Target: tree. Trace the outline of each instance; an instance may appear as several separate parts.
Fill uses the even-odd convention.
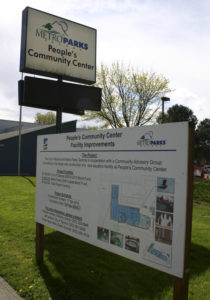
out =
[[[56,115],[52,112],[48,112],[45,114],[37,113],[35,117],[35,123],[39,124],[43,124],[48,125],[57,123],[56,122]]]
[[[193,126],[195,128],[197,124],[198,120],[191,109],[185,106],[176,104],[176,105],[173,106],[169,108],[164,116],[164,123],[178,122],[189,121]],[[157,123],[162,123],[162,111],[157,118],[157,120],[156,118]]]
[[[101,111],[95,112],[88,112],[85,116],[85,120],[95,120],[103,123],[102,127],[106,128],[110,126],[113,128],[117,128],[143,125],[153,120],[160,106],[160,98],[172,90],[168,87],[169,81],[163,76],[155,73],[141,72],[135,72],[133,68],[129,66],[125,67],[125,66],[117,62],[108,67],[102,64],[97,75],[97,86],[102,87],[102,104]]]
[[[95,126],[91,126],[83,125],[79,127],[82,129],[93,130],[97,130],[101,129],[101,127]]]
[[[195,133],[195,158],[197,162],[201,163],[205,163],[210,164],[210,119],[204,119],[204,120],[200,122]]]

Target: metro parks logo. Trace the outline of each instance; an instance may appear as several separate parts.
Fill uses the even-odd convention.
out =
[[[70,34],[69,33],[69,27],[67,22],[59,20],[56,20],[52,22],[45,22],[47,23],[41,25],[35,29],[35,36],[39,38],[46,40],[44,41],[49,41],[52,43],[57,43],[60,45],[71,46],[75,48],[79,48],[81,50],[88,50],[88,43],[83,41],[79,41],[78,39],[69,38]]]
[[[158,140],[160,139],[154,139],[153,136],[154,135],[153,131],[149,131],[147,132],[141,136],[139,140],[137,140],[137,145],[141,147],[146,146],[162,146],[166,145],[166,140],[162,139]]]
[[[68,24],[64,21],[55,21],[51,23],[48,23],[42,26],[42,27],[46,29],[45,30],[47,29],[47,33],[48,32],[56,34],[62,34],[60,35],[64,34],[65,36],[69,35],[67,34],[68,28]]]

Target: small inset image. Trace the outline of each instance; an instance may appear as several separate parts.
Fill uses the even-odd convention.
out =
[[[173,213],[174,207],[174,196],[168,195],[159,194],[158,196],[157,194],[156,203],[156,210],[168,212]]]
[[[125,236],[125,249],[138,253],[139,253],[139,246],[140,242],[139,238],[135,238],[130,236]]]
[[[149,242],[151,243],[144,245],[146,246],[143,251],[144,258],[151,261],[164,266],[171,267],[171,254],[172,250],[170,245],[162,244],[164,243],[154,242]]]
[[[123,248],[123,235],[117,232],[111,231],[111,236],[110,240],[111,244],[112,244],[119,247]]]
[[[173,244],[172,243],[172,241],[173,231],[168,229],[157,226],[156,225],[155,232],[155,240],[159,242],[165,243],[169,245]]]
[[[160,226],[168,229],[172,229],[173,227],[173,214],[162,212],[156,212],[156,225],[160,225]]]
[[[97,230],[97,236],[98,240],[105,242],[107,242],[108,244],[109,240],[109,230],[105,228],[101,227],[98,227]]]
[[[172,178],[166,178],[158,177],[157,180],[157,190],[158,192],[169,193],[174,194],[175,184],[175,180]]]

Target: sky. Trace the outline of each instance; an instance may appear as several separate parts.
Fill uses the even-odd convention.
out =
[[[130,64],[141,71],[151,71],[163,75],[170,80],[170,87],[174,91],[167,95],[171,99],[166,105],[166,109],[175,104],[185,105],[191,109],[200,121],[206,118],[210,118],[210,20],[210,0],[204,0],[90,0],[77,1],[73,0],[61,0],[57,1],[47,0],[27,1],[23,0],[13,1],[8,0],[1,3],[0,18],[0,33],[1,47],[0,64],[1,68],[0,77],[0,119],[19,120],[18,91],[18,82],[22,75],[19,71],[21,27],[22,10],[27,6],[53,14],[57,16],[89,26],[97,29],[97,64],[103,63],[108,65],[117,60],[126,64]],[[22,120],[28,122],[34,122],[34,117],[37,112],[47,113],[47,111],[26,107],[22,108]],[[63,114],[63,121],[80,120],[77,115]],[[81,126],[84,122],[78,121]]]

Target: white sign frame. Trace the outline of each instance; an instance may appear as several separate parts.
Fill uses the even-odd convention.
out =
[[[189,130],[187,122],[182,122],[153,126],[148,126],[97,131],[88,131],[65,134],[42,136],[38,137],[37,154],[36,222],[53,228],[74,237],[104,249],[180,278],[184,276],[185,259],[188,174]]]
[[[97,34],[96,29],[77,23],[65,19],[45,12],[34,9],[30,7],[27,7],[23,10],[22,21],[21,49],[20,64],[20,72],[22,72],[57,78],[59,76],[66,80],[84,83],[88,84],[92,84],[96,82],[96,40]]]

